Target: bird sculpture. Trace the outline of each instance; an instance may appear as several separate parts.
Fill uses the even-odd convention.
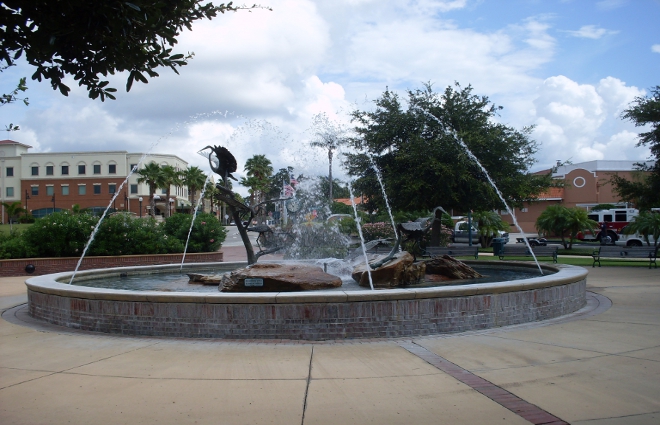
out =
[[[213,171],[222,177],[226,187],[227,179],[228,177],[236,181],[238,180],[231,174],[237,170],[237,163],[235,158],[225,147],[217,146],[208,146],[201,150],[211,149],[212,152],[208,156],[210,166]]]

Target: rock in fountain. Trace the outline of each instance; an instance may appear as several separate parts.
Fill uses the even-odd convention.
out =
[[[223,275],[220,281],[220,291],[225,292],[272,292],[295,291],[304,291],[337,288],[342,285],[341,278],[324,272],[320,267],[307,265],[269,263],[267,264],[257,264],[244,268],[238,269]]]
[[[374,288],[391,288],[419,283],[424,278],[426,267],[425,262],[415,262],[413,256],[409,253],[404,251],[394,256],[391,261],[371,271],[371,275]],[[366,287],[370,287],[366,265],[359,265],[354,270],[352,274],[353,279],[361,286]]]

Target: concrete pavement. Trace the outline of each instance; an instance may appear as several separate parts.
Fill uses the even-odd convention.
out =
[[[26,301],[23,278],[0,278],[0,307],[4,313],[0,323],[0,424],[376,424],[493,424],[565,423],[590,425],[660,424],[660,269],[606,267],[590,269],[587,288],[594,293],[590,306],[579,314],[548,322],[479,332],[423,338],[379,341],[350,341],[346,343],[272,343],[117,337],[78,332],[31,323],[18,305]]]

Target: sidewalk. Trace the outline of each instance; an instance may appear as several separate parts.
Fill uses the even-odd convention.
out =
[[[10,307],[26,302],[23,278],[0,278],[0,308],[4,313],[0,323],[0,421],[3,425],[26,424],[306,424],[493,424],[566,423],[586,425],[660,424],[660,270],[605,267],[589,270],[588,290],[593,292],[590,306],[581,313],[563,319],[480,332],[401,340],[367,341],[356,340],[343,343],[272,343],[118,337],[86,333],[35,324]]]

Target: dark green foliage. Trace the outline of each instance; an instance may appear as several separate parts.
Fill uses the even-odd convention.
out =
[[[226,237],[227,231],[217,219],[216,217],[208,213],[199,213],[195,220],[186,252],[213,252],[218,250]],[[186,214],[176,214],[168,218],[162,225],[163,231],[168,237],[177,239],[181,241],[185,244],[188,234],[193,216]]]
[[[28,246],[35,251],[35,255],[41,257],[55,257],[80,256],[98,220],[98,218],[88,214],[82,214],[74,215],[66,210],[60,212],[56,212],[36,221],[34,225],[25,230],[22,234],[23,239]]]
[[[0,9],[0,60],[9,66],[24,53],[28,63],[36,67],[32,80],[49,80],[52,87],[66,96],[71,89],[63,83],[66,74],[71,75],[80,86],[86,87],[90,98],[115,99],[116,89],[108,86],[109,82],[99,78],[124,71],[129,71],[125,90],[129,91],[134,81],[148,83],[147,78],[158,77],[157,68],[167,67],[178,73],[177,68],[186,65],[192,54],[173,53],[172,49],[184,28],[191,30],[193,22],[203,18],[211,19],[219,13],[237,9],[229,3],[216,6],[211,3],[204,4],[199,0],[186,0],[170,1],[160,0],[102,1],[71,0],[67,1],[23,0],[4,0]]]
[[[380,169],[392,208],[396,210],[431,210],[437,206],[462,210],[478,209],[483,210],[504,208],[501,202],[481,170],[456,141],[455,133],[461,138],[480,161],[498,186],[507,201],[517,206],[543,192],[551,183],[551,175],[537,176],[528,173],[538,146],[530,137],[531,127],[520,131],[494,121],[499,108],[489,102],[488,98],[474,95],[470,86],[463,88],[457,84],[438,94],[427,84],[423,89],[408,92],[408,106],[404,107],[396,94],[387,90],[375,101],[376,107],[373,111],[355,111],[353,115],[357,136],[353,141],[354,147],[367,154],[348,154],[347,166],[351,175],[358,176],[355,188],[369,200],[368,210],[385,209],[380,187],[371,165],[370,154]],[[432,114],[437,120],[429,116],[426,111]]]
[[[343,203],[334,201],[331,206],[331,213],[334,214],[353,214],[353,211],[352,206],[344,204]]]
[[[161,225],[152,218],[136,218],[126,214],[117,213],[106,217],[99,228],[87,254],[94,256],[178,253],[183,252],[192,217],[187,214],[175,214]],[[94,228],[98,222],[98,217],[85,213],[73,214],[67,211],[61,211],[40,219],[22,233],[12,232],[8,235],[0,234],[0,258],[57,257],[80,256]],[[198,214],[191,236],[188,252],[213,252],[218,250],[226,237],[226,230],[212,214]]]
[[[97,256],[112,255],[160,254],[183,252],[185,242],[167,235],[159,224],[153,218],[138,219],[126,214],[119,213],[106,217],[99,228],[94,240],[89,249],[89,255]]]
[[[32,257],[36,255],[35,247],[26,243],[19,232],[15,231],[11,231],[9,234],[2,232],[0,235],[0,258],[4,259],[21,258],[25,258]]]
[[[655,207],[660,207],[660,86],[651,89],[651,97],[637,97],[622,114],[622,118],[632,121],[637,126],[648,126],[649,131],[640,133],[637,146],[648,146],[651,152],[651,156],[655,163],[649,166],[643,163],[636,164],[636,169],[646,173],[635,176],[633,182],[614,174],[610,180],[613,185],[615,191],[623,201],[633,202],[640,209],[649,209]]]

